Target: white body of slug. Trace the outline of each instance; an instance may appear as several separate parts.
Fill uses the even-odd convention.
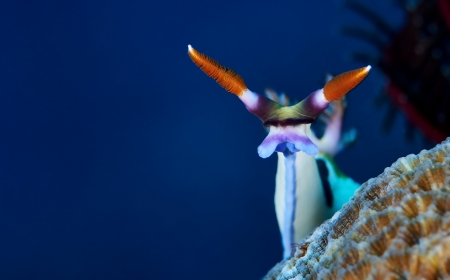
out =
[[[316,228],[327,218],[328,214],[324,193],[315,157],[300,152],[296,154],[296,160],[295,164],[296,168],[296,201],[294,227],[293,243],[297,243]],[[276,178],[275,203],[276,214],[281,233],[283,228],[285,199],[285,190],[286,186],[285,181],[285,171],[284,157],[283,153],[278,152],[278,162]]]

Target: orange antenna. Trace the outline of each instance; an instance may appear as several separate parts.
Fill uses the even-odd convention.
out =
[[[188,53],[193,62],[204,72],[209,76],[216,80],[216,82],[228,91],[233,94],[240,96],[242,95],[243,91],[247,89],[244,81],[241,76],[231,69],[225,67],[216,61],[204,54],[200,53],[189,45],[188,46]]]
[[[368,74],[372,66],[368,65],[368,66],[354,70],[343,73],[335,77],[325,84],[323,91],[326,99],[329,101],[339,100],[360,83]]]

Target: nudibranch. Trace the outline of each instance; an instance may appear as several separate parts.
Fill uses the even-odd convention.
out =
[[[330,219],[317,228],[314,232],[299,243],[292,257],[277,264],[264,279],[438,279],[450,279],[450,137],[431,150],[423,150],[417,155],[410,155],[400,158],[380,175],[365,182],[347,204]]]
[[[332,217],[334,213],[341,209],[344,204],[348,202],[360,185],[342,172],[335,163],[334,157],[339,151],[352,144],[356,139],[356,130],[352,129],[342,134],[342,125],[346,104],[344,99],[331,102],[319,119],[325,124],[325,130],[322,137],[318,139],[312,130],[310,136],[313,143],[317,145],[319,152],[316,156],[312,157],[302,153],[297,153],[294,164],[295,182],[295,199],[289,198],[295,202],[294,212],[294,220],[290,229],[292,233],[292,240],[284,240],[288,236],[284,234],[284,217],[286,209],[286,190],[288,182],[286,178],[286,169],[288,168],[285,164],[286,159],[284,153],[278,152],[278,160],[276,177],[275,206],[277,218],[283,240],[284,254],[284,259],[291,256],[292,244],[298,243],[324,221]],[[284,105],[289,105],[289,98],[284,94],[278,95],[274,90],[266,90],[267,97]]]
[[[215,79],[217,83],[231,93],[237,96],[244,104],[249,112],[250,112],[262,120],[264,126],[269,128],[268,136],[264,140],[258,148],[258,153],[260,157],[265,158],[269,157],[274,151],[281,152],[288,150],[293,153],[301,151],[309,155],[316,155],[319,151],[317,146],[313,143],[307,135],[310,129],[310,125],[315,122],[316,118],[325,110],[330,102],[335,100],[339,100],[355,87],[366,77],[370,70],[371,66],[364,67],[341,74],[332,79],[321,89],[316,90],[302,101],[292,106],[284,106],[262,95],[259,95],[249,90],[241,76],[234,71],[221,65],[216,61],[204,54],[200,53],[189,45],[188,48],[188,54],[194,63],[209,76]]]
[[[296,162],[296,153],[302,151],[299,156],[303,158],[302,162],[309,166],[315,166],[315,159],[305,157],[319,154],[319,148],[311,139],[311,124],[315,122],[317,117],[324,111],[331,102],[341,99],[367,76],[371,68],[371,65],[365,67],[340,74],[327,82],[324,87],[313,92],[302,101],[291,106],[285,106],[266,97],[255,93],[248,89],[243,79],[234,71],[221,65],[216,61],[204,54],[200,53],[188,44],[188,53],[193,62],[203,71],[226,90],[235,95],[243,102],[249,112],[258,117],[269,130],[269,133],[258,148],[259,157],[266,158],[276,151],[284,154],[284,200],[282,209],[283,215],[277,215],[281,228],[282,241],[284,249],[284,258],[288,258],[291,254],[291,244],[296,240],[293,235],[297,234],[294,225],[296,209],[297,185]],[[317,180],[320,175],[316,172],[310,176]],[[301,178],[303,182],[307,182],[307,186],[311,185],[309,180]],[[317,193],[317,189],[323,190],[314,186],[313,190]],[[311,200],[307,195],[301,199]],[[304,212],[297,216],[305,216]],[[313,229],[308,226],[309,230]]]

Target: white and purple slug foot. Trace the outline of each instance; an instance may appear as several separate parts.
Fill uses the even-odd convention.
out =
[[[285,158],[284,162],[285,166],[285,198],[283,228],[281,232],[282,237],[283,251],[283,259],[287,259],[291,257],[292,249],[292,245],[294,242],[294,236],[295,232],[294,228],[294,224],[296,208],[296,168],[295,164],[296,160],[296,152],[285,151],[284,154]]]

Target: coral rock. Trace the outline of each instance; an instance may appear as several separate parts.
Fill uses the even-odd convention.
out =
[[[450,137],[443,143],[428,151],[423,151],[417,155],[411,155],[401,158],[377,177],[369,180],[363,184],[349,203],[296,246],[294,255],[289,259],[277,264],[264,279],[414,279],[450,279]]]

